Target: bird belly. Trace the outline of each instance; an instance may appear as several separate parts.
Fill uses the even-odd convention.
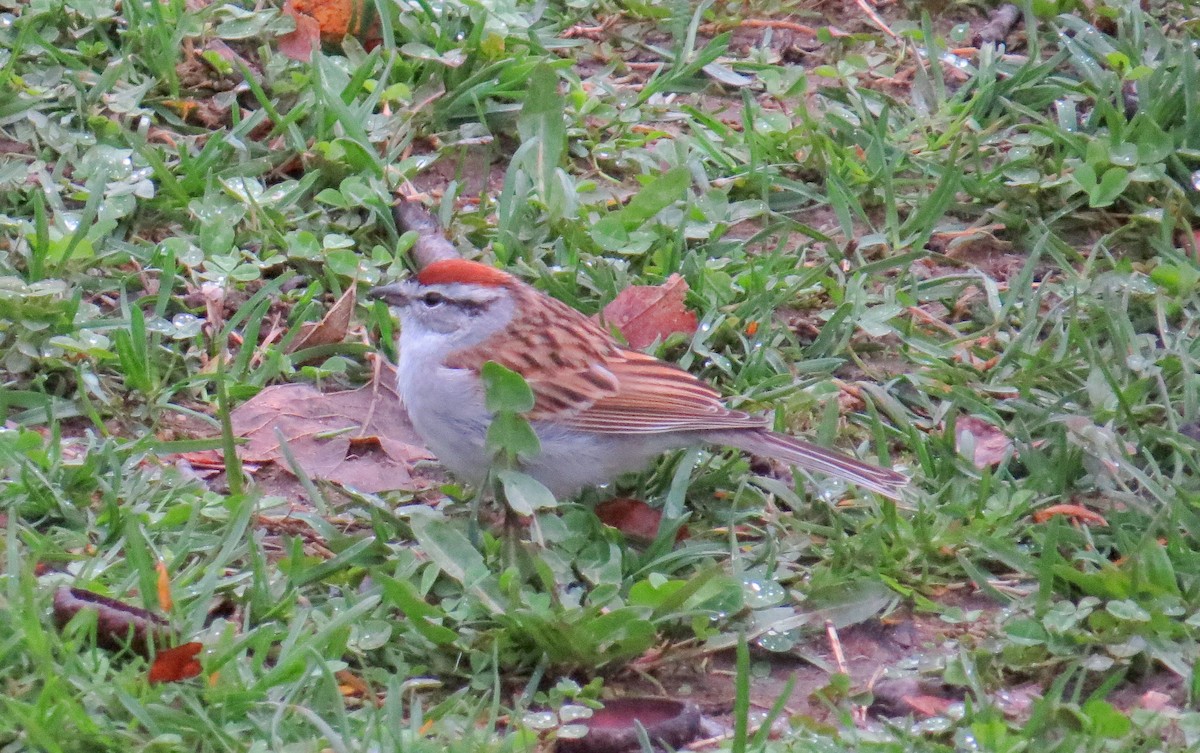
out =
[[[546,486],[559,498],[569,497],[583,488],[610,482],[623,473],[642,469],[663,452],[682,446],[678,437],[671,434],[627,435],[603,434],[583,431],[545,422],[533,422],[532,426],[540,441],[541,451],[537,456],[526,461],[523,470]]]
[[[414,428],[441,464],[462,481],[475,485],[484,482],[492,456],[486,445],[486,433],[492,417],[486,410],[478,377],[465,370],[438,367],[433,369],[400,369],[398,389]],[[535,421],[530,423],[542,446],[539,454],[522,460],[520,469],[539,481],[560,499],[569,497],[583,488],[609,482],[621,474],[643,468],[660,453],[692,443],[673,434],[619,435],[588,432],[545,421]]]
[[[490,460],[485,441],[487,428],[492,416],[487,413],[477,378],[462,370],[435,367],[427,370],[399,370],[398,389],[415,430],[441,464],[462,481],[477,485],[484,480]]]

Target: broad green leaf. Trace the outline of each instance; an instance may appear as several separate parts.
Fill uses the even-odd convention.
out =
[[[540,442],[527,421],[522,417],[509,412],[502,412],[495,415],[488,429],[486,441],[488,448],[494,451],[502,450],[527,458],[535,456],[540,453]]]
[[[1108,602],[1105,607],[1107,612],[1113,616],[1119,619],[1132,622],[1149,622],[1151,618],[1150,614],[1133,600],[1114,600]]]
[[[1088,717],[1090,730],[1103,737],[1113,739],[1121,738],[1128,734],[1132,727],[1131,720],[1111,704],[1101,699],[1093,699],[1086,702],[1082,707],[1082,712]]]
[[[505,498],[512,510],[523,516],[532,516],[536,511],[556,507],[557,501],[552,493],[538,481],[529,475],[513,470],[501,470],[497,475],[504,489]]]
[[[1090,205],[1094,208],[1104,207],[1113,204],[1129,184],[1131,180],[1129,171],[1120,167],[1115,167],[1107,169],[1100,179],[1099,184],[1094,191],[1089,192],[1090,196]]]
[[[454,643],[458,637],[456,631],[432,621],[445,619],[446,615],[442,610],[426,602],[410,582],[392,578],[377,572],[372,577],[381,585],[385,598],[404,613],[415,630],[437,645],[448,645]]]
[[[691,183],[691,175],[686,167],[680,166],[672,169],[648,184],[635,194],[624,207],[605,216],[594,225],[591,232],[594,239],[606,239],[610,244],[615,238],[628,237],[629,233],[640,227],[664,209],[685,197],[687,190]]]
[[[1168,550],[1156,541],[1151,541],[1141,549],[1137,558],[1139,564],[1142,577],[1159,592],[1179,596],[1180,592],[1178,581]]]
[[[469,573],[473,578],[487,571],[483,557],[463,533],[443,520],[429,517],[421,517],[412,519],[411,525],[414,536],[421,547],[434,563],[445,573],[461,583],[466,583]]]
[[[535,401],[533,392],[520,374],[492,361],[488,361],[483,365],[481,373],[485,389],[485,403],[487,410],[494,412],[506,411],[516,413],[527,412],[533,408]]]

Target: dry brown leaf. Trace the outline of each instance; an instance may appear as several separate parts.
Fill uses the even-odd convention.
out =
[[[417,490],[428,488],[439,481],[431,475],[413,475],[413,465],[433,458],[413,429],[395,388],[394,370],[384,369],[379,380],[356,390],[323,393],[308,384],[292,384],[269,387],[233,411],[231,418],[235,434],[249,441],[238,449],[240,457],[247,462],[271,462],[291,472],[280,446],[280,433],[298,464],[311,478],[326,480],[369,493],[400,489]]]
[[[292,340],[287,352],[292,353],[305,348],[340,343],[345,339],[351,322],[356,302],[356,286],[350,285],[319,322],[307,322],[300,325],[297,336]]]
[[[618,328],[631,348],[642,349],[674,333],[679,332],[690,335],[696,331],[698,324],[696,315],[685,307],[684,298],[689,288],[685,280],[679,274],[673,274],[661,286],[632,286],[622,291],[603,310],[602,318],[605,323]]]
[[[317,39],[322,44],[337,45],[347,34],[356,36],[368,51],[381,42],[381,30],[372,0],[289,0],[283,12],[296,18],[298,31],[301,26],[301,18],[307,19],[315,23],[318,34]],[[306,30],[303,45],[293,39],[295,46],[292,52],[304,54],[304,45],[309,44],[308,35],[312,33]],[[293,58],[307,61],[317,44],[313,43],[307,50],[307,57]],[[285,50],[281,38],[281,51]],[[290,58],[291,52],[285,51]]]
[[[321,41],[321,28],[319,22],[310,16],[297,11],[291,1],[284,4],[283,13],[293,18],[296,25],[295,30],[279,37],[279,48],[281,53],[290,59],[302,62],[307,62],[311,60],[312,54],[318,47]]]
[[[53,599],[53,620],[61,630],[79,612],[93,612],[96,616],[96,645],[106,649],[117,651],[126,647],[142,656],[149,656],[152,646],[160,646],[170,638],[170,629],[166,620],[144,609],[80,588],[61,587],[55,591]]]
[[[965,451],[966,439],[971,437],[973,449],[973,464],[980,469],[997,465],[1013,452],[1012,442],[1000,429],[976,417],[966,416],[957,419],[955,424],[956,446],[960,452]]]

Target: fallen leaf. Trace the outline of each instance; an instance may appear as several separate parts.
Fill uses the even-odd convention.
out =
[[[642,542],[651,542],[657,537],[662,521],[662,512],[651,507],[643,501],[630,498],[613,498],[596,505],[594,512],[603,523],[617,529],[626,536]],[[677,532],[676,541],[685,540],[689,535],[685,525]]]
[[[297,335],[292,341],[287,350],[289,354],[305,348],[340,343],[346,338],[356,301],[356,288],[351,284],[319,322],[306,322],[299,326]]]
[[[1147,710],[1157,712],[1162,712],[1170,710],[1174,710],[1171,701],[1171,697],[1165,693],[1154,690],[1149,690],[1142,695],[1138,702],[1138,707]]]
[[[110,650],[119,651],[127,646],[136,653],[148,657],[152,645],[158,645],[168,638],[168,625],[165,620],[148,611],[84,589],[61,587],[55,592],[53,600],[53,617],[57,628],[62,629],[80,612],[94,612],[96,616],[96,641],[98,646]]]
[[[417,490],[428,488],[441,480],[431,476],[416,476],[411,472],[415,463],[434,459],[414,431],[395,388],[394,369],[382,370],[380,380],[355,390],[324,393],[305,383],[270,386],[232,412],[231,420],[235,434],[248,440],[237,452],[244,462],[272,463],[291,473],[291,469],[279,445],[281,436],[298,465],[307,475],[369,493],[400,489]]]
[[[622,291],[603,309],[602,320],[620,331],[631,348],[642,349],[676,332],[690,335],[697,330],[698,322],[696,315],[685,307],[684,298],[688,288],[686,281],[679,274],[673,274],[661,286],[631,286]]]
[[[352,698],[368,698],[375,699],[374,693],[368,683],[362,678],[347,670],[339,670],[335,674],[338,684],[339,691],[343,697]]]
[[[1060,515],[1067,516],[1082,524],[1102,526],[1108,526],[1107,520],[1101,515],[1082,506],[1074,504],[1055,504],[1042,509],[1033,514],[1033,520],[1037,523],[1044,523],[1054,517]]]
[[[283,13],[293,18],[296,27],[293,31],[279,37],[279,49],[282,54],[290,59],[302,62],[310,62],[312,54],[319,46],[321,39],[321,28],[319,22],[310,16],[297,11],[292,1],[284,4]]]
[[[157,653],[149,671],[148,678],[150,683],[176,682],[198,676],[202,670],[201,663],[195,659],[203,648],[203,644],[196,642],[190,642],[171,648],[162,650]]]
[[[303,17],[316,23],[319,41],[324,44],[336,45],[347,35],[355,35],[369,51],[381,41],[381,31],[375,12],[374,0],[290,0],[285,7],[285,12],[297,19],[298,31]],[[295,59],[309,60],[315,43],[308,50],[309,57]],[[302,52],[298,44],[295,52]]]
[[[1000,429],[978,418],[970,416],[962,416],[955,421],[956,447],[961,452],[965,452],[968,443],[973,449],[972,461],[977,468],[985,468],[997,465],[1013,452],[1012,442]]]
[[[930,717],[944,715],[954,702],[950,699],[929,695],[917,695],[913,696],[906,696],[902,699],[907,706],[919,714]]]
[[[11,140],[6,138],[0,138],[0,154],[26,154],[33,151],[33,147],[29,144],[25,142]]]

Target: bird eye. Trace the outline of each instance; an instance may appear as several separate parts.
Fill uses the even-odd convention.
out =
[[[442,294],[435,292],[426,292],[421,298],[422,303],[427,307],[431,308],[439,306],[447,300]]]

